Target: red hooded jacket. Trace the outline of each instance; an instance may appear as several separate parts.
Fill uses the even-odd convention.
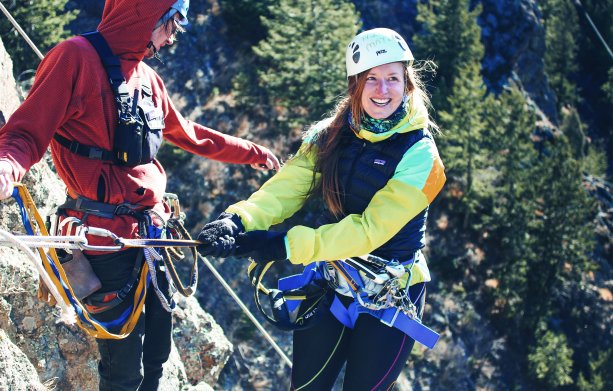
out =
[[[57,172],[66,185],[69,193],[113,204],[127,202],[153,208],[160,213],[165,210],[162,199],[166,186],[166,177],[163,167],[156,161],[134,167],[125,167],[83,157],[72,153],[52,139],[56,132],[68,139],[109,150],[113,150],[113,140],[118,114],[112,91],[104,68],[96,51],[84,37],[74,37],[60,43],[49,52],[38,68],[36,78],[28,97],[0,131],[0,159],[11,163],[15,180],[20,180],[28,169],[40,160],[49,145]],[[184,119],[171,102],[163,82],[157,73],[142,61],[155,24],[175,0],[107,0],[98,29],[105,38],[114,54],[119,57],[129,92],[140,88],[141,80],[147,80],[153,91],[153,102],[164,112],[164,138],[184,150],[219,161],[233,163],[266,163],[267,154],[264,148],[246,140],[224,134]],[[118,216],[111,220],[90,216],[87,221],[88,225],[106,228],[123,237],[133,237],[136,233],[136,225],[133,219],[125,216]],[[89,244],[98,244],[99,240],[92,240]],[[102,192],[104,199],[98,199]]]

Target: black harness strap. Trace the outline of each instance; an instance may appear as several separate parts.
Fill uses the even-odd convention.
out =
[[[96,51],[106,71],[114,96],[116,104],[120,113],[129,107],[129,94],[125,79],[121,70],[121,66],[119,58],[112,53],[112,51],[102,35],[97,31],[80,34],[89,41]],[[115,163],[117,160],[113,151],[107,150],[94,146],[82,144],[76,141],[70,140],[56,133],[53,138],[61,145],[77,155],[91,159],[100,160],[107,162]]]
[[[61,145],[68,149],[73,153],[90,159],[103,160],[101,161],[113,162],[115,161],[113,151],[107,150],[94,146],[85,145],[68,139],[56,133],[54,136],[54,140],[58,142]]]
[[[122,110],[122,104],[126,101],[129,96],[129,94],[125,79],[121,70],[121,65],[118,57],[113,54],[108,44],[102,35],[97,31],[80,34],[90,42],[97,52],[103,64],[109,79],[115,98],[119,110]]]
[[[96,216],[111,219],[117,215],[131,215],[140,220],[141,220],[139,211],[143,209],[143,207],[138,205],[129,203],[111,204],[95,201],[79,195],[75,200],[68,195],[63,205],[58,206],[57,211],[63,214],[63,210],[68,209],[77,211]]]

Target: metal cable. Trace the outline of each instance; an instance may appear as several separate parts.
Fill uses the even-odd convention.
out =
[[[36,54],[40,60],[43,60],[44,56],[38,49],[34,43],[31,40],[26,33],[20,26],[10,13],[0,1],[0,9],[5,15],[11,23],[24,39]]]
[[[292,367],[292,362],[274,340],[272,336],[267,332],[241,300],[209,261],[206,257],[200,257],[210,271],[217,279],[235,301],[256,327],[264,336],[290,368]]]
[[[597,36],[605,49],[608,53],[611,58],[612,60],[613,58],[613,53],[611,49],[606,42],[596,26],[595,25],[591,18],[583,6],[580,0],[574,0],[576,6],[581,9],[581,10]]]

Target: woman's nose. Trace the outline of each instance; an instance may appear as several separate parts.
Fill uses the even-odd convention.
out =
[[[377,87],[377,92],[382,93],[386,93],[388,90],[387,82],[384,80],[382,80],[378,82]]]

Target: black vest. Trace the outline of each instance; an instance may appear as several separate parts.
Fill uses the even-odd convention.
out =
[[[407,150],[424,137],[433,139],[428,130],[421,129],[406,133],[396,134],[385,140],[373,143],[356,137],[352,134],[341,144],[338,168],[338,176],[342,199],[341,197],[344,215],[355,214],[362,214],[377,191],[383,188],[392,177],[399,163]],[[401,261],[411,258],[415,251],[425,246],[425,232],[428,207],[427,207],[411,220],[394,236],[387,242],[371,253],[387,259],[397,259]],[[340,221],[328,215],[327,222],[333,222]]]

